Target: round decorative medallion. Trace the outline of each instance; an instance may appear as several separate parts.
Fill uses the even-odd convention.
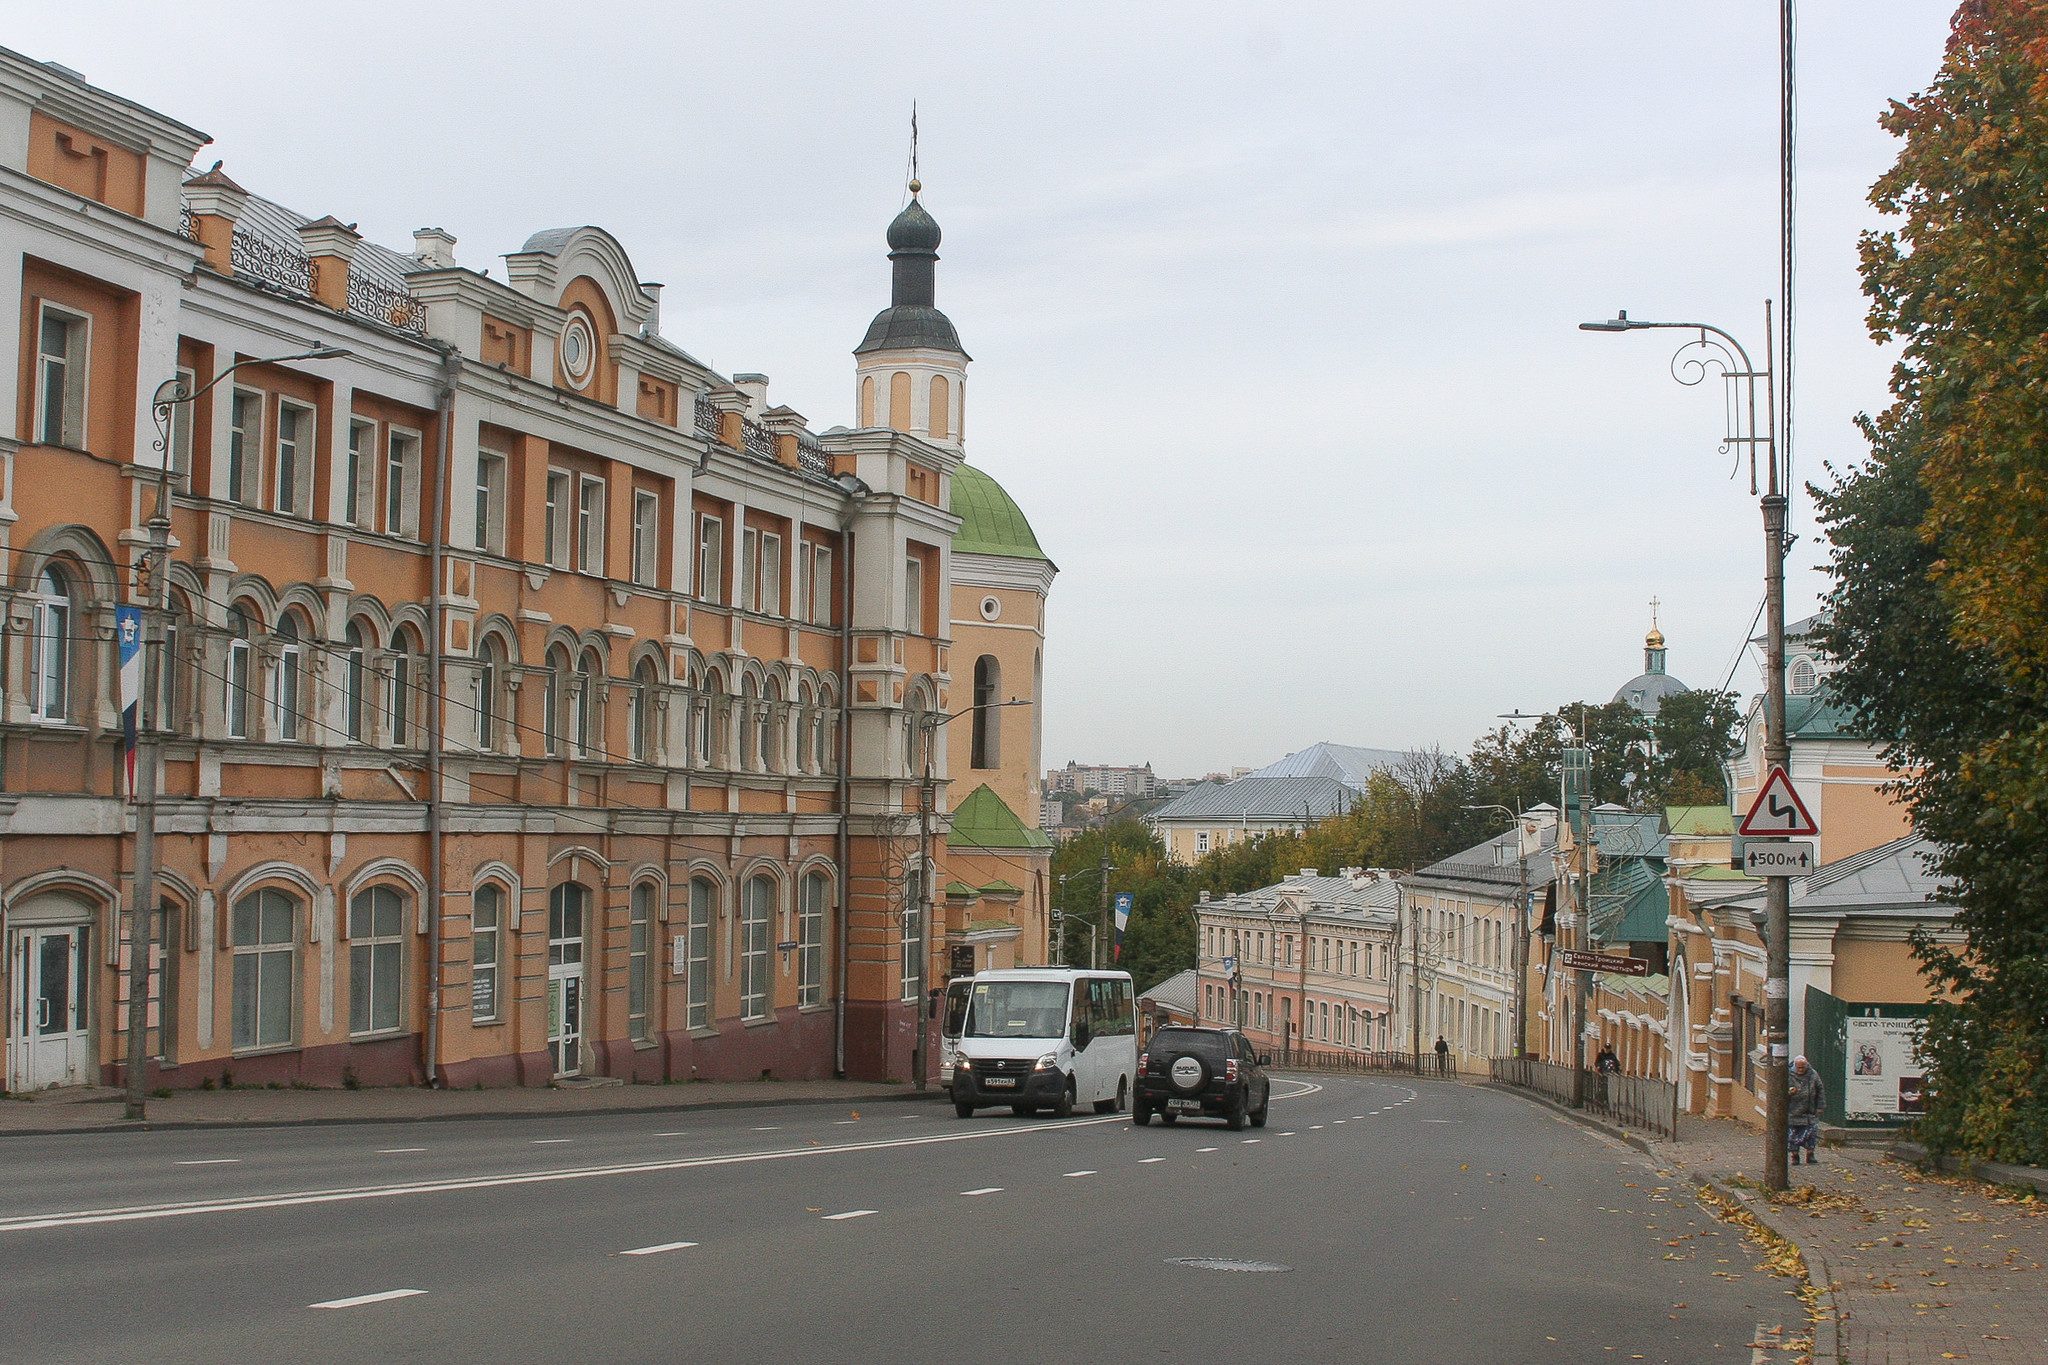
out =
[[[595,353],[595,340],[588,320],[579,314],[572,317],[564,329],[560,343],[560,356],[563,370],[573,383],[580,386],[589,378]]]
[[[1000,618],[1002,611],[1002,604],[998,598],[992,595],[983,598],[980,604],[980,613],[985,620],[993,622]]]

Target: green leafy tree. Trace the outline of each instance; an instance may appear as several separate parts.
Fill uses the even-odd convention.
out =
[[[1891,747],[1918,827],[1939,845],[1938,864],[1964,943],[1955,950],[1923,934],[1915,945],[1929,979],[1942,990],[1926,1034],[1931,1093],[1922,1130],[1935,1147],[2019,1162],[2048,1162],[2048,857],[2048,508],[2048,7],[2039,0],[1971,0],[1957,9],[1943,65],[1926,92],[1892,105],[1880,122],[1902,142],[1899,160],[1872,188],[1872,204],[1902,221],[1860,244],[1872,335],[1900,346],[1889,409],[1865,424],[1873,456],[1818,495],[1833,547],[1833,618],[1823,642],[1844,665],[1832,682]]]
[[[1642,780],[1638,808],[1658,810],[1675,805],[1723,804],[1728,799],[1722,762],[1733,749],[1741,717],[1737,708],[1738,696],[1732,692],[1697,690],[1665,697],[1649,727],[1653,743]]]

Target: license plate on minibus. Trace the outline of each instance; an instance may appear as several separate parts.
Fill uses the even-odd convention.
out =
[[[1015,1077],[988,1077],[985,1082],[987,1088],[1014,1088],[1017,1083]]]

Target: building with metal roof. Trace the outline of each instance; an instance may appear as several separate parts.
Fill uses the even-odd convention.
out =
[[[1339,745],[1322,741],[1229,782],[1204,782],[1152,812],[1147,820],[1158,830],[1173,860],[1190,863],[1215,849],[1270,833],[1302,830],[1324,817],[1345,812],[1364,794],[1374,772],[1392,768],[1403,756],[1395,751]]]

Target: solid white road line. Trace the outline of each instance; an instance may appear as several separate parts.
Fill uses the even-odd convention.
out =
[[[1070,1178],[1090,1176],[1099,1173],[1094,1170],[1079,1170],[1063,1173],[1065,1178]]]
[[[217,1164],[239,1164],[241,1159],[229,1158],[215,1159],[180,1160],[175,1163],[182,1166],[199,1166]]]
[[[980,1196],[1003,1191],[1003,1187],[984,1187],[960,1192],[964,1196]]]
[[[338,1309],[356,1307],[425,1294],[429,1291],[418,1289],[399,1289],[395,1290],[315,1303],[308,1306],[314,1309]]]
[[[698,1243],[687,1241],[679,1241],[620,1251],[616,1254],[626,1256],[642,1256],[695,1247]]]
[[[593,1167],[530,1171],[382,1185],[330,1188],[263,1196],[251,1196],[0,1217],[0,1233],[156,1219],[206,1213],[231,1212],[555,1182],[856,1153],[965,1141],[999,1139],[1038,1132],[1051,1124],[1003,1124],[973,1130],[901,1138],[698,1157],[688,1157]],[[1114,1115],[1068,1120],[1062,1128],[1128,1122],[1124,1116]]]
[[[386,1149],[377,1149],[377,1154],[398,1154],[426,1152],[428,1148],[422,1147],[410,1147],[406,1148]]]
[[[829,1215],[823,1215],[823,1221],[838,1221],[852,1219],[875,1214],[877,1210],[855,1210]]]

